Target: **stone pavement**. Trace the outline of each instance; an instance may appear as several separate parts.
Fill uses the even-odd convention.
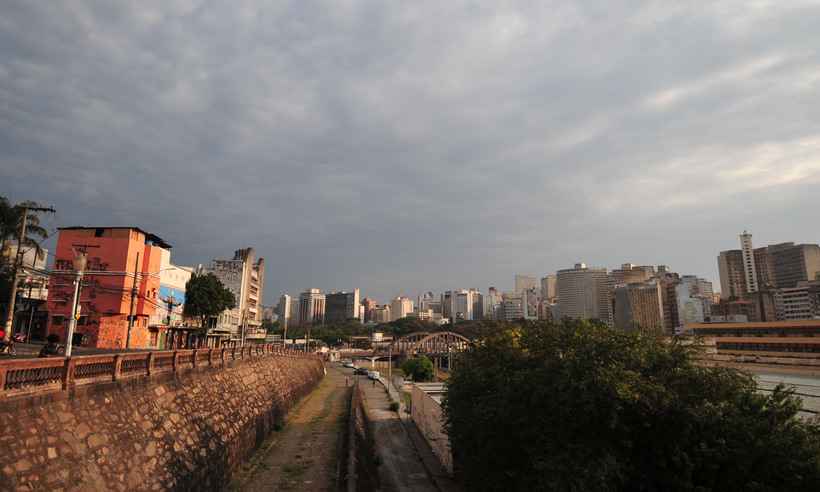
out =
[[[362,379],[360,381],[371,418],[375,439],[376,452],[380,460],[379,473],[383,489],[389,491],[409,491],[430,492],[439,490],[432,478],[428,473],[412,439],[397,413],[389,409],[390,401],[383,385],[379,383],[373,385],[372,381]]]

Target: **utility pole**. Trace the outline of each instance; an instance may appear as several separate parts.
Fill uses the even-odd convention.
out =
[[[4,341],[11,340],[16,300],[17,294],[17,278],[21,255],[24,241],[26,237],[27,221],[28,211],[57,213],[54,209],[50,207],[23,206],[22,226],[18,240],[16,253],[13,268],[12,281],[5,324],[5,330]]]
[[[135,303],[135,299],[138,292],[136,287],[137,281],[137,274],[139,267],[139,263],[140,253],[137,253],[135,264],[135,268],[134,277],[132,285],[130,303],[128,325],[126,341],[126,350],[130,348],[131,333],[134,322],[135,314],[134,316]]]

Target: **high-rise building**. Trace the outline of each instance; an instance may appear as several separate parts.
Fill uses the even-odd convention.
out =
[[[738,250],[730,250],[721,252],[718,258],[718,263],[721,286],[721,298],[725,300],[736,299],[741,299],[746,295],[747,291],[742,251]]]
[[[482,319],[483,315],[483,300],[479,291],[475,289],[446,291],[441,295],[442,316],[448,318],[452,321],[457,321]]]
[[[572,268],[557,271],[557,286],[559,297],[559,309],[562,317],[567,317],[575,319],[597,319],[611,326],[611,308],[609,300],[609,281],[606,268],[589,268],[583,263],[578,263]]]
[[[414,311],[414,303],[412,299],[402,296],[398,296],[391,301],[390,310],[390,320],[393,321],[406,317]]]
[[[294,305],[294,300],[289,294],[283,294],[280,298],[277,308],[280,324],[283,330],[287,330],[291,325],[295,325],[293,317],[296,311],[298,311],[298,307]]]
[[[319,289],[311,288],[301,293],[299,299],[299,320],[301,325],[319,324],[323,324],[325,319],[326,299],[325,295]]]
[[[665,268],[662,272],[659,268],[656,278],[661,288],[662,302],[662,307],[664,319],[664,330],[666,334],[674,334],[680,325],[677,294],[677,287],[680,283],[680,276],[676,273],[672,272]]]
[[[425,294],[419,297],[418,310],[422,311],[431,310],[435,314],[442,315],[442,309],[441,298],[436,296],[431,292],[426,292]]]
[[[365,297],[361,302],[362,306],[364,309],[364,314],[362,318],[364,322],[369,322],[374,321],[373,311],[374,311],[377,305],[376,301],[373,299]]]
[[[751,235],[745,232],[741,237],[741,249],[721,252],[718,260],[721,282],[721,297],[726,300],[731,298],[744,299],[761,290],[795,288],[799,282],[813,280],[820,271],[820,247],[816,244],[801,244],[797,245],[792,242],[776,244],[756,249],[752,248]]]
[[[342,322],[353,319],[359,319],[360,293],[359,289],[355,289],[351,292],[334,292],[326,295],[326,303],[325,322],[329,323]]]
[[[711,315],[712,292],[711,283],[705,280],[692,275],[685,275],[680,278],[680,282],[676,287],[676,294],[678,309],[679,323],[676,331],[681,332],[686,325],[696,323],[702,323]]]
[[[554,275],[547,275],[541,279],[541,298],[549,302],[555,302],[558,296],[557,289],[557,277]]]
[[[744,270],[744,276],[746,284],[746,293],[753,293],[758,291],[758,277],[755,259],[754,249],[752,243],[752,235],[745,231],[740,235],[741,251]]]
[[[262,324],[260,303],[263,296],[265,267],[263,258],[255,259],[255,253],[253,248],[243,248],[235,251],[233,259],[213,259],[207,272],[215,275],[235,296],[236,304],[235,309],[227,310],[217,317],[216,324],[208,333],[212,336],[235,339],[241,338],[263,340],[266,334]]]
[[[538,319],[539,315],[539,305],[541,301],[540,291],[534,288],[526,289],[520,293],[522,305],[522,314],[525,319],[531,320]]]
[[[639,266],[629,263],[622,265],[620,269],[613,270],[609,273],[610,281],[612,288],[623,284],[642,283],[649,281],[655,274],[654,266]]]
[[[495,287],[489,287],[488,294],[484,299],[483,306],[483,319],[492,320],[496,320],[500,319],[500,312],[502,301],[502,297]]]
[[[392,320],[391,313],[391,307],[388,305],[380,305],[375,307],[373,311],[373,321],[376,323],[387,323]]]
[[[514,293],[520,293],[528,289],[538,289],[538,281],[536,277],[528,276],[524,275],[516,274],[514,280]]]
[[[87,260],[79,298],[80,316],[75,329],[76,337],[85,336],[90,347],[125,349],[129,333],[129,315],[131,307],[131,291],[135,281],[137,294],[134,298],[134,320],[130,330],[130,348],[160,348],[163,328],[159,326],[149,327],[149,320],[163,304],[160,295],[160,268],[163,251],[171,250],[171,246],[160,238],[137,227],[65,227],[59,229],[53,269],[49,282],[47,305],[50,317],[47,333],[56,335],[65,343],[72,310],[75,251],[85,251]]]
[[[523,306],[523,300],[521,294],[511,293],[504,293],[502,296],[502,300],[499,312],[499,319],[505,321],[514,321],[522,319],[524,317]]]
[[[615,327],[629,331],[635,330],[644,332],[659,333],[664,330],[664,315],[662,305],[662,290],[661,285],[656,279],[641,283],[622,283],[615,287],[613,295],[613,314]]]

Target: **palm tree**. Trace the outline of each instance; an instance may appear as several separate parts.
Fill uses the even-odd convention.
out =
[[[9,262],[13,263],[13,259],[6,256],[6,249],[9,241],[19,239],[19,235],[24,219],[24,214],[28,207],[43,207],[34,201],[25,201],[12,206],[6,197],[0,195],[0,246],[4,258],[8,258]],[[18,252],[24,247],[34,248],[39,259],[42,254],[40,242],[49,236],[48,231],[40,225],[40,217],[36,212],[28,211],[27,215],[26,236],[23,240],[23,244],[18,247]]]

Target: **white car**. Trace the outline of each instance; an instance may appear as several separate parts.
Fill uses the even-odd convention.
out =
[[[380,378],[380,374],[379,371],[369,371],[368,374],[368,378],[374,380],[376,380]]]
[[[355,365],[351,362],[345,362],[343,365],[344,367],[354,369],[355,367]]]

